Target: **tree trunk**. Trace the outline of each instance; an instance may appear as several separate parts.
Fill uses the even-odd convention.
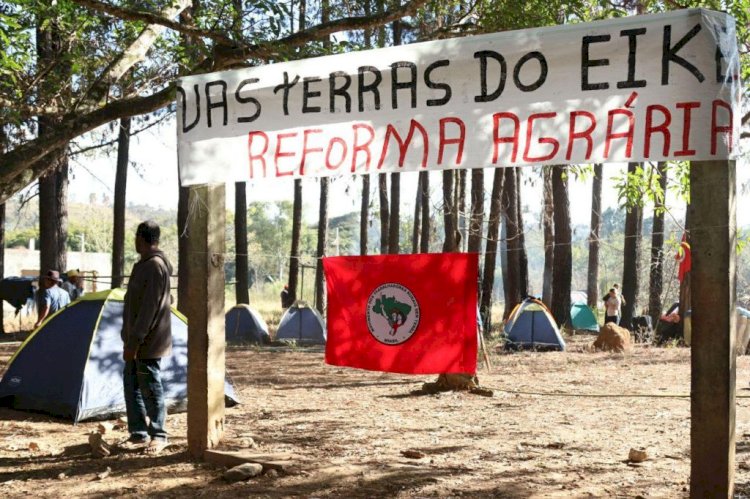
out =
[[[328,193],[329,177],[322,177],[320,180],[320,200],[317,239],[315,286],[315,303],[317,308],[321,315],[325,315],[326,304],[325,299],[324,277],[323,270],[322,259],[325,255],[327,246],[328,206]]]
[[[467,247],[466,195],[467,173],[467,169],[462,169],[457,171],[458,179],[456,191],[457,192],[456,201],[457,210],[456,211],[458,236],[458,251],[464,251]]]
[[[431,230],[430,211],[430,197],[429,176],[429,172],[425,171],[421,171],[419,174],[419,178],[421,187],[420,196],[421,198],[422,214],[421,238],[420,253],[429,253],[430,234]]]
[[[421,176],[418,182],[416,195],[412,232],[412,253],[414,254],[419,253],[420,241],[421,209],[422,196],[421,195]]]
[[[554,250],[551,310],[553,316],[560,327],[570,323],[570,302],[572,271],[571,229],[569,207],[568,184],[566,173],[567,166],[556,165],[552,167],[552,180],[554,209],[553,213],[554,223]]]
[[[249,275],[248,252],[247,223],[247,207],[246,182],[235,182],[235,218],[234,225],[235,247],[235,271],[236,281],[235,285],[236,301],[237,304],[249,304]]]
[[[443,170],[443,205],[444,223],[445,237],[442,251],[446,253],[458,251],[458,232],[456,210],[454,200],[454,171],[450,170]]]
[[[362,175],[362,194],[360,216],[360,255],[365,256],[368,252],[368,240],[369,218],[370,188],[370,175]]]
[[[120,122],[118,137],[118,145],[114,194],[113,225],[112,263],[111,280],[111,288],[123,287],[123,278],[125,271],[125,244],[126,238],[125,229],[126,207],[127,177],[129,162],[129,148],[130,140],[131,118],[122,118]]]
[[[398,254],[400,249],[400,173],[396,172],[391,174],[391,187],[390,210],[388,241],[388,254]]]
[[[519,167],[514,168],[516,175],[516,186],[517,192],[516,199],[517,203],[516,216],[517,220],[518,240],[519,270],[519,290],[521,299],[525,298],[528,294],[529,287],[528,270],[528,259],[525,244],[525,231],[523,219],[521,187],[522,189],[522,169]]]
[[[177,228],[178,238],[178,272],[177,295],[177,307],[179,311],[189,318],[188,304],[189,284],[189,265],[188,240],[189,236],[188,227],[188,220],[190,197],[190,188],[179,186],[178,193]]]
[[[300,247],[302,216],[302,186],[301,179],[295,179],[294,184],[294,195],[292,219],[292,236],[290,254],[288,282],[288,302],[293,303],[297,300],[298,292],[298,286]]]
[[[506,239],[506,250],[507,271],[504,267],[504,277],[505,307],[503,317],[506,321],[513,308],[522,301],[521,288],[521,278],[520,238],[518,222],[518,193],[517,176],[514,168],[504,168],[505,176],[502,203],[502,210],[505,216]]]
[[[389,249],[389,220],[390,222],[388,195],[387,174],[381,172],[378,176],[379,206],[380,213],[380,254],[387,254]]]
[[[542,167],[543,187],[543,199],[542,222],[544,242],[544,265],[543,276],[542,299],[543,303],[549,308],[551,308],[552,300],[552,281],[554,250],[554,241],[553,218],[554,207],[552,185],[552,169],[549,167]]]
[[[501,218],[501,200],[503,192],[504,176],[504,168],[495,168],[494,173],[490,204],[490,211],[488,220],[487,237],[484,256],[484,271],[482,281],[482,286],[480,304],[480,312],[484,328],[485,334],[489,336],[490,332],[491,322],[492,290],[493,292],[497,252],[499,237],[499,230]]]
[[[652,324],[656,324],[662,312],[663,270],[664,264],[664,230],[665,226],[664,209],[664,200],[663,198],[655,203],[652,229],[651,252],[649,284],[649,314],[652,319]],[[659,176],[658,181],[662,192],[666,196],[667,176],[666,162],[659,162],[657,166],[656,172]]]
[[[601,295],[598,287],[599,275],[599,251],[600,247],[599,236],[601,228],[601,199],[603,176],[603,165],[600,163],[594,165],[594,174],[592,186],[592,193],[590,231],[588,243],[589,250],[588,257],[587,300],[587,305],[596,311],[599,300]]]
[[[629,329],[632,319],[636,314],[640,283],[639,274],[639,265],[641,250],[642,217],[643,211],[641,206],[636,205],[629,208],[626,214],[625,224],[624,259],[622,286],[621,290],[624,300],[620,325]],[[634,173],[639,163],[628,163],[628,173]]]
[[[482,250],[482,231],[484,220],[484,170],[481,168],[476,168],[472,170],[471,181],[471,213],[468,230],[468,237],[467,252],[480,254]]]

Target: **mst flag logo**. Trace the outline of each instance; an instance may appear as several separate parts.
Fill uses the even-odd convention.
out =
[[[435,254],[355,256],[332,257],[323,259],[328,294],[326,360],[327,364],[388,372],[420,374],[453,373],[472,373],[476,372],[477,332],[476,322],[478,258],[476,254],[443,253]]]
[[[387,345],[399,345],[410,339],[416,330],[419,323],[420,313],[419,305],[413,293],[403,285],[396,283],[386,283],[376,288],[368,298],[366,315],[368,328],[371,334],[380,342]]]

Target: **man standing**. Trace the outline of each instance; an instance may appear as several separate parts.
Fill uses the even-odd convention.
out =
[[[165,429],[166,409],[160,374],[160,359],[170,355],[172,346],[170,279],[172,267],[163,252],[159,251],[160,228],[154,221],[145,221],[138,225],[135,238],[135,248],[140,257],[133,267],[127,288],[124,305],[122,337],[124,344],[123,357],[125,361],[124,376],[124,392],[130,437],[127,442],[132,445],[147,444],[145,454],[158,454],[167,446],[167,434]]]
[[[37,292],[36,297],[37,302],[38,318],[33,329],[37,329],[45,319],[70,303],[70,298],[68,293],[59,287],[62,282],[58,270],[49,270],[44,277],[40,278],[40,288]]]
[[[72,269],[67,271],[66,275],[68,280],[62,284],[62,289],[68,292],[70,297],[70,301],[75,301],[84,295],[83,282],[82,278],[76,269]]]

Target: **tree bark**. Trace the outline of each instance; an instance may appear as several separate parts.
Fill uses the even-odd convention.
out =
[[[592,196],[591,209],[590,230],[588,242],[589,253],[588,258],[587,297],[587,305],[596,311],[600,298],[599,281],[599,253],[600,245],[599,238],[601,227],[601,199],[603,176],[603,165],[600,163],[594,165],[594,174],[592,186]]]
[[[443,209],[445,237],[442,251],[445,253],[458,251],[458,231],[456,211],[454,196],[454,182],[455,176],[453,170],[443,170]]]
[[[39,180],[39,189],[40,273],[45,274],[48,270],[53,269],[64,272],[67,266],[66,253],[68,215],[67,210],[68,160],[67,151],[58,151],[49,157],[52,161],[52,166],[46,175]],[[44,134],[42,124],[40,119],[40,133]]]
[[[458,238],[458,251],[464,251],[467,247],[466,195],[467,175],[467,169],[462,169],[457,171],[458,179],[456,190],[457,195],[456,198],[456,211]]]
[[[234,225],[235,247],[235,274],[236,280],[235,284],[236,304],[249,304],[249,269],[248,248],[247,225],[247,205],[246,182],[235,182],[235,216]]]
[[[655,203],[652,229],[651,252],[649,284],[649,314],[652,319],[652,324],[656,325],[658,320],[661,315],[663,306],[662,302],[664,259],[664,235],[665,221],[663,207],[664,209],[664,200],[663,198]],[[659,162],[656,168],[656,172],[659,176],[658,181],[662,192],[666,196],[667,176],[666,162]]]
[[[468,237],[467,252],[480,254],[482,250],[482,231],[484,220],[484,170],[481,168],[476,168],[472,170],[471,181],[471,213],[468,231]]]
[[[365,256],[368,252],[368,243],[369,215],[370,193],[370,175],[362,175],[362,194],[360,214],[360,255]]]
[[[544,265],[543,276],[542,299],[543,303],[549,308],[551,308],[552,302],[552,281],[554,250],[554,238],[553,219],[554,207],[552,185],[552,169],[549,167],[542,167],[543,187],[543,199],[542,222],[544,242]]]
[[[422,210],[420,253],[429,253],[429,248],[431,228],[430,211],[430,201],[429,172],[423,170],[419,175],[421,189],[420,193]]]
[[[328,206],[328,193],[329,177],[322,177],[320,180],[320,200],[317,239],[315,287],[315,300],[316,306],[321,315],[325,315],[326,306],[323,268],[322,259],[325,255],[327,246]]]
[[[387,180],[387,174],[381,172],[378,176],[379,206],[380,213],[380,250],[381,254],[387,254],[389,249],[389,237],[390,233],[389,228],[390,217],[389,212],[388,191]]]
[[[503,194],[504,174],[504,168],[495,168],[494,173],[490,204],[490,211],[488,220],[487,235],[484,257],[484,271],[482,281],[482,285],[480,303],[480,314],[482,318],[485,334],[489,336],[490,332],[491,322],[492,290],[493,292],[497,252],[499,237],[499,230],[501,218],[501,199]]]
[[[622,315],[620,324],[624,327],[629,328],[636,311],[640,285],[639,268],[641,249],[642,218],[643,212],[642,207],[636,204],[627,210],[625,222],[624,260],[622,286],[621,290],[625,302],[622,308]],[[639,163],[628,163],[628,173],[634,173]]]
[[[516,215],[517,219],[518,241],[519,269],[519,290],[521,299],[525,298],[528,294],[529,287],[528,270],[528,259],[525,244],[525,229],[523,220],[522,199],[522,169],[519,167],[514,168],[516,175],[516,185],[517,193],[516,198],[517,204]]]
[[[505,307],[503,317],[506,321],[513,308],[522,301],[521,288],[521,279],[520,268],[521,264],[520,249],[520,232],[518,224],[518,193],[517,176],[514,168],[504,168],[505,176],[502,203],[502,211],[505,216],[505,223],[506,233],[505,242],[507,251],[505,252],[507,265],[503,270],[504,280]]]
[[[570,322],[570,303],[572,268],[571,231],[569,207],[568,184],[566,173],[567,166],[556,165],[552,167],[552,178],[554,210],[553,214],[554,222],[554,252],[552,289],[552,303],[551,312],[560,327]]]
[[[112,265],[111,278],[111,288],[122,287],[125,270],[125,245],[126,238],[125,229],[126,207],[127,179],[129,160],[129,153],[131,118],[122,118],[119,124],[118,145],[114,194],[113,223]]]
[[[419,252],[420,242],[421,211],[421,204],[422,200],[421,191],[421,176],[418,182],[415,203],[412,233],[412,253],[415,254]]]
[[[400,173],[396,172],[391,174],[391,189],[388,240],[388,254],[398,254],[400,250]]]
[[[300,247],[302,216],[302,186],[301,179],[295,179],[294,184],[294,195],[292,219],[292,236],[290,254],[288,282],[288,302],[293,303],[297,300],[298,292],[298,284]]]

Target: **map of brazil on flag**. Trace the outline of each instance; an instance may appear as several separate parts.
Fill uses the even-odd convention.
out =
[[[389,372],[414,374],[475,373],[477,350],[477,288],[478,258],[476,254],[456,253],[433,254],[360,256],[323,258],[328,294],[327,340],[325,360],[327,364]]]

